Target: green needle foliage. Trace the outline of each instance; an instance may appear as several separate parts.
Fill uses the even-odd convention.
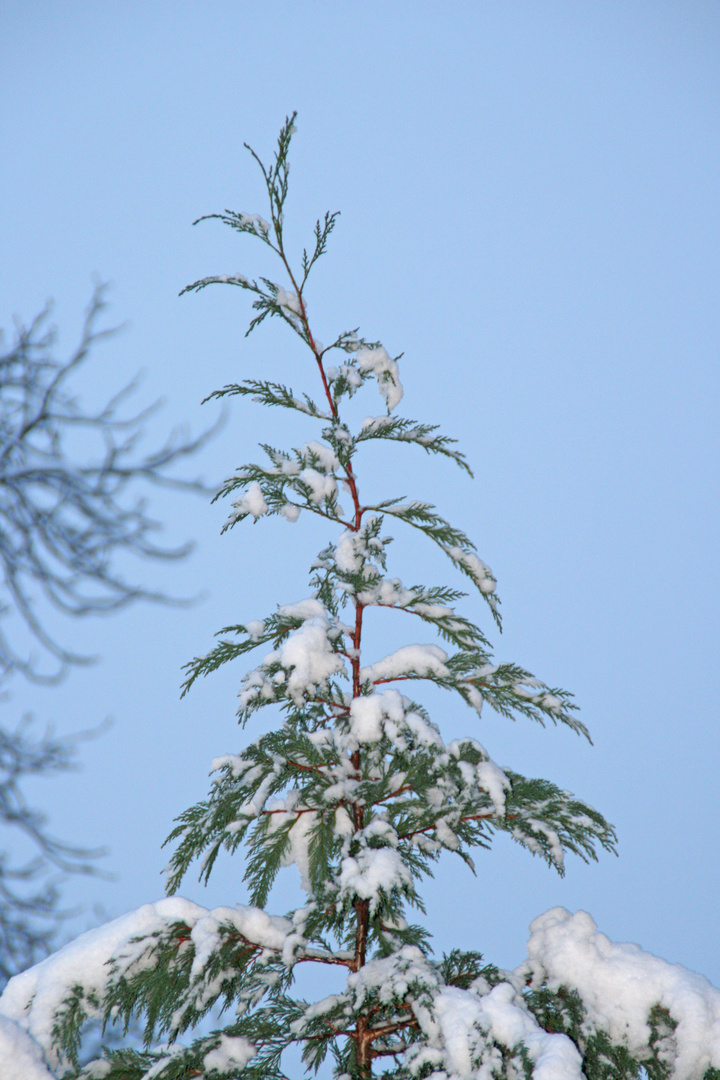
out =
[[[615,832],[598,811],[550,781],[501,769],[472,737],[448,741],[418,697],[427,683],[455,693],[478,715],[488,706],[502,715],[562,725],[589,739],[568,692],[541,682],[518,664],[494,662],[486,632],[455,607],[466,595],[450,584],[405,584],[387,573],[389,527],[419,531],[447,555],[450,573],[463,576],[500,626],[496,579],[465,534],[425,502],[395,498],[364,504],[359,497],[356,451],[370,439],[414,444],[471,472],[463,454],[434,426],[394,415],[402,394],[397,362],[380,344],[346,331],[322,348],[309,321],[306,290],[312,267],[325,252],[337,215],[325,214],[297,271],[286,256],[283,228],[294,114],[283,126],[272,165],[259,164],[269,197],[269,218],[227,211],[211,216],[272,249],[286,284],[236,275],[203,277],[184,292],[224,282],[250,293],[254,312],[248,333],[270,317],[282,322],[305,348],[309,393],[257,378],[226,386],[211,397],[242,396],[269,407],[301,412],[313,430],[303,447],[263,446],[264,464],[246,464],[225,482],[219,496],[232,499],[227,528],[273,514],[295,522],[301,512],[327,519],[330,539],[310,568],[310,596],[256,620],[225,627],[213,649],[187,663],[183,693],[219,667],[260,649],[258,665],[241,675],[238,717],[243,726],[261,710],[271,709],[277,723],[238,753],[214,760],[215,778],[207,799],[182,813],[169,837],[168,891],[173,896],[193,863],[207,881],[221,852],[242,858],[248,905],[207,910],[175,897],[147,907],[116,929],[100,974],[84,973],[49,1010],[50,1063],[68,1077],[140,1080],[199,1077],[285,1080],[289,1048],[297,1047],[309,1073],[324,1067],[340,1078],[537,1077],[630,1078],[646,1070],[653,1080],[669,1076],[674,1019],[653,1005],[644,1055],[597,1026],[578,991],[557,986],[531,965],[524,974],[501,972],[470,950],[435,958],[427,930],[414,922],[424,913],[420,885],[445,851],[457,854],[472,869],[476,849],[489,849],[496,832],[503,832],[562,875],[567,852],[594,861],[600,848],[614,852]],[[116,1021],[145,1016],[145,1049],[108,1050],[104,1059],[82,1069],[76,1065],[81,1025],[89,1015]],[[410,634],[429,634],[429,644],[404,644],[383,659],[368,659],[366,624],[375,607],[405,612]],[[279,918],[263,911],[278,872],[295,862],[308,897],[304,906]],[[337,969],[345,984],[319,1001],[305,1001],[295,990],[295,976],[302,964]],[[374,379],[387,409],[354,431],[344,413],[348,401]],[[198,1036],[198,1026],[210,1013],[226,1017],[225,1026]]]

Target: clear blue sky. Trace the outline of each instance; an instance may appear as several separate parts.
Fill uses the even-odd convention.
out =
[[[0,265],[0,320],[33,316],[52,295],[62,348],[71,349],[96,274],[113,282],[111,320],[130,323],[124,334],[97,351],[77,388],[92,403],[145,369],[141,400],[167,399],[153,436],[184,420],[197,430],[215,414],[199,400],[223,383],[262,373],[304,385],[294,345],[272,324],[245,342],[248,305],[239,290],[220,289],[177,299],[181,287],[203,274],[266,270],[259,247],[212,222],[192,229],[194,217],[226,208],[264,212],[260,181],[242,141],[269,155],[284,115],[299,110],[288,218],[298,248],[325,209],[343,212],[309,302],[322,339],[356,325],[402,359],[406,412],[457,435],[476,472],[476,482],[409,453],[393,476],[369,457],[366,485],[433,501],[471,534],[498,577],[506,628],[496,652],[575,692],[595,748],[563,732],[471,716],[446,703],[445,731],[475,733],[501,764],[551,779],[598,806],[618,829],[621,853],[588,868],[571,859],[564,881],[509,844],[478,858],[478,879],[447,862],[428,891],[430,919],[440,947],[475,947],[503,966],[521,962],[529,920],[552,905],[588,909],[605,932],[703,972],[719,985],[718,909],[720,788],[718,781],[718,404],[718,170],[720,9],[711,2],[328,2],[98,3],[8,0],[2,5]],[[322,532],[273,520],[218,536],[226,509],[165,495],[154,503],[171,539],[196,538],[197,553],[181,567],[137,570],[146,582],[206,599],[191,610],[136,609],[112,620],[65,627],[74,644],[101,652],[103,661],[48,692],[16,687],[8,719],[28,710],[67,733],[115,717],[112,731],[83,749],[83,772],[32,788],[60,834],[88,844],[108,843],[115,883],[76,882],[67,893],[116,914],[161,895],[162,842],[176,814],[206,793],[210,759],[243,745],[233,717],[241,670],[215,675],[179,702],[180,665],[209,647],[214,630],[306,596],[306,567],[324,540]],[[242,402],[198,468],[215,479],[254,456],[257,440],[284,442],[281,419]],[[237,871],[228,866],[207,892],[189,882],[185,894],[207,905],[245,899]],[[408,581],[435,577],[441,570],[408,548]]]

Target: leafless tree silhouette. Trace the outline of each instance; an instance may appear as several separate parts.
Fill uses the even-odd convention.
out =
[[[155,560],[182,559],[192,545],[168,548],[153,542],[160,524],[149,516],[141,488],[144,482],[202,494],[212,492],[202,482],[173,476],[173,466],[199,451],[217,429],[217,424],[194,439],[177,430],[157,449],[144,454],[139,446],[157,404],[128,414],[126,403],[138,384],[134,379],[97,411],[85,411],[72,383],[95,346],[118,330],[98,326],[106,305],[104,285],[97,286],[86,312],[79,343],[68,359],[55,358],[56,335],[48,307],[27,326],[18,322],[10,350],[0,353],[0,688],[5,688],[15,674],[37,684],[57,684],[73,665],[89,663],[93,658],[74,651],[47,627],[52,609],[68,617],[107,614],[140,599],[177,603],[160,592],[127,582],[118,565],[118,556],[127,554]],[[100,853],[65,843],[51,836],[44,813],[30,805],[23,794],[24,779],[77,767],[77,742],[83,735],[60,739],[48,731],[39,734],[28,717],[12,728],[0,721],[0,826],[6,839],[0,842],[0,987],[13,973],[40,959],[57,940],[59,925],[67,913],[62,909],[60,883],[67,873],[97,873],[95,860]]]

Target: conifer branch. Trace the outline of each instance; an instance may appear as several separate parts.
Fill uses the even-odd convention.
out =
[[[420,424],[406,418],[391,416],[380,416],[364,422],[362,430],[354,439],[355,444],[370,440],[383,439],[399,442],[414,443],[422,447],[427,453],[443,455],[454,461],[472,477],[473,475],[463,453],[449,448],[457,440],[444,436],[435,435],[439,425]]]
[[[326,420],[331,419],[331,414],[321,411],[307,394],[303,393],[301,400],[290,389],[281,384],[263,380],[248,379],[239,384],[228,384],[221,390],[215,391],[206,397],[202,402],[234,395],[250,396],[255,402],[269,406],[276,406],[298,411],[307,415]]]

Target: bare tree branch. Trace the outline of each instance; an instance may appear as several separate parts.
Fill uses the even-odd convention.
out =
[[[199,480],[174,477],[172,467],[201,449],[219,426],[220,421],[196,439],[179,430],[149,454],[138,447],[158,403],[128,414],[124,406],[138,385],[135,378],[97,411],[85,410],[71,385],[94,347],[118,331],[97,326],[105,306],[105,286],[97,286],[86,312],[79,344],[67,360],[54,357],[56,332],[49,322],[49,306],[26,327],[17,322],[14,343],[8,352],[0,352],[0,685],[16,673],[35,683],[54,684],[73,666],[93,660],[69,648],[48,629],[52,608],[68,616],[110,613],[138,599],[184,603],[126,581],[117,567],[118,556],[128,554],[160,560],[183,558],[191,544],[169,549],[153,542],[160,524],[149,516],[138,486],[144,482],[207,495],[215,494]],[[104,852],[70,845],[49,834],[45,815],[28,803],[22,791],[25,778],[77,768],[77,741],[94,732],[57,740],[50,731],[37,735],[26,717],[13,731],[0,723],[0,987],[13,974],[42,958],[56,945],[63,920],[77,911],[62,910],[60,885],[67,874],[98,874],[95,860]]]
[[[181,559],[191,548],[190,543],[172,549],[153,542],[160,524],[148,515],[145,501],[135,490],[138,481],[204,494],[215,493],[200,481],[178,478],[170,471],[179,461],[197,452],[216,431],[221,421],[195,439],[175,430],[161,447],[143,455],[137,447],[148,420],[159,403],[125,417],[120,411],[138,383],[135,379],[98,411],[85,411],[68,384],[93,347],[118,329],[98,329],[98,320],[105,307],[105,286],[99,285],[89,303],[79,345],[67,360],[54,359],[55,330],[48,325],[48,307],[27,328],[18,323],[13,347],[0,360],[0,680],[17,671],[33,682],[52,683],[62,678],[69,666],[92,660],[73,651],[48,630],[38,609],[38,599],[68,615],[102,614],[120,609],[137,599],[172,602],[166,595],[128,582],[114,564],[120,552],[158,560]],[[34,656],[18,629],[10,631],[5,617],[16,611],[40,654]],[[87,449],[88,435],[98,443],[92,451]]]
[[[77,769],[77,741],[97,735],[102,728],[61,739],[54,737],[50,729],[40,736],[34,735],[31,718],[25,717],[13,731],[6,731],[0,726],[0,824],[20,834],[33,853],[17,865],[6,852],[0,852],[0,987],[12,975],[45,956],[64,919],[77,912],[60,908],[60,884],[67,873],[101,874],[93,862],[104,853],[103,849],[86,849],[67,844],[47,832],[45,815],[28,804],[22,790],[22,781],[28,777]]]

